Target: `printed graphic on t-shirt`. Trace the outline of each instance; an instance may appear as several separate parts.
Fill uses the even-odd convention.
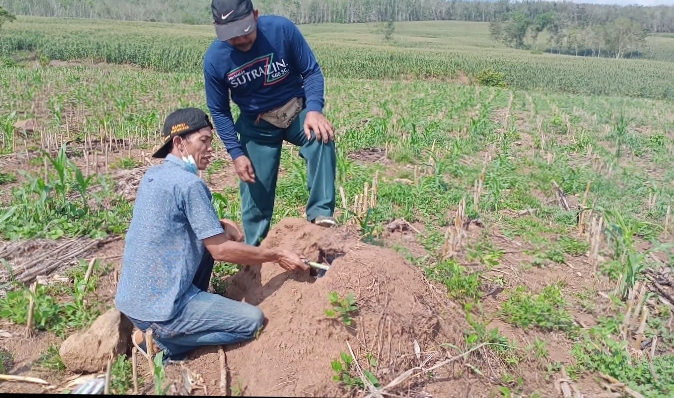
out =
[[[226,75],[233,88],[245,85],[260,78],[264,78],[263,86],[270,86],[278,83],[288,76],[290,72],[288,62],[282,58],[278,61],[274,60],[274,52],[266,55],[258,57],[247,63],[231,71]]]

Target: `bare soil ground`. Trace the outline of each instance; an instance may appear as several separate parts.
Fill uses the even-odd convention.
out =
[[[202,379],[207,389],[191,391],[193,395],[203,395],[354,396],[354,390],[335,382],[332,364],[343,354],[350,356],[349,344],[358,365],[378,375],[382,387],[422,362],[428,367],[462,353],[465,347],[466,317],[459,305],[446,298],[443,287],[437,287],[427,281],[420,271],[391,248],[403,248],[416,257],[427,254],[418,241],[423,225],[415,224],[403,229],[391,226],[383,236],[386,248],[363,244],[356,233],[347,227],[329,230],[312,225],[301,219],[287,219],[276,225],[263,245],[267,247],[283,247],[298,251],[313,261],[331,263],[332,269],[323,277],[289,274],[273,263],[245,268],[229,279],[226,296],[260,306],[269,321],[262,334],[255,341],[227,348],[225,374],[217,347],[207,347],[193,351],[186,366],[167,366],[168,380],[176,384],[185,368]],[[556,395],[553,382],[545,377],[545,365],[535,361],[521,362],[517,369],[509,369],[502,358],[483,348],[437,369],[432,379],[427,376],[411,377],[391,390],[400,395],[417,397],[446,396],[448,391],[462,391],[462,396],[491,397],[498,379],[509,371],[522,377],[528,390],[536,390],[552,396]],[[573,294],[588,289],[607,292],[613,289],[604,279],[598,285],[586,256],[568,259],[566,264],[522,270],[521,266],[528,258],[521,243],[493,231],[493,240],[505,254],[499,267],[484,274],[489,277],[505,277],[509,289],[521,283],[536,293],[552,281],[566,282],[574,319],[585,327],[594,326],[597,314],[588,314],[580,308]],[[34,365],[50,346],[58,346],[62,340],[44,331],[31,338],[23,337],[24,327],[4,323],[1,328],[13,337],[0,340],[0,348],[12,354],[13,359],[7,370],[9,374],[39,377],[56,386],[48,391],[36,383],[0,382],[0,392],[33,393],[57,391],[76,375],[67,371],[53,372],[39,370]],[[569,350],[573,344],[563,334],[545,333],[514,327],[496,317],[487,324],[521,347],[528,347],[538,337],[546,339],[550,362],[573,363]],[[124,241],[119,239],[88,255],[106,260],[112,267],[97,286],[96,297],[111,306],[116,288],[116,275],[120,272]],[[358,306],[350,325],[326,316],[325,311],[331,307],[328,295],[336,291],[341,299],[352,293]],[[211,187],[234,186],[236,179],[230,166],[209,177]],[[507,298],[497,293],[482,300],[486,314],[495,314]],[[133,199],[134,184],[144,168],[114,172],[131,176],[123,185]],[[600,393],[601,389],[594,379],[584,377],[575,384],[584,393]],[[153,378],[143,363],[141,371],[147,381]],[[471,226],[471,240],[481,233]],[[153,393],[150,382],[141,392]],[[115,153],[112,159],[126,155]],[[485,283],[485,295],[491,287]]]
[[[339,358],[342,352],[349,354],[348,342],[362,367],[369,368],[368,357],[374,358],[385,377],[381,382],[385,384],[402,373],[418,364],[414,349],[416,340],[423,353],[436,352],[436,358],[443,359],[446,355],[440,344],[463,345],[462,330],[466,323],[432,293],[419,271],[391,250],[362,244],[356,235],[343,230],[328,230],[309,224],[305,220],[289,219],[278,224],[264,243],[265,247],[285,247],[301,252],[312,261],[328,263],[330,258],[336,257],[326,275],[313,282],[311,278],[291,276],[273,264],[265,264],[260,267],[250,267],[234,277],[227,294],[259,306],[269,318],[269,324],[257,340],[227,352],[228,366],[236,371],[235,380],[239,381],[250,395],[341,396],[346,394],[334,384],[331,362]],[[350,325],[326,317],[325,312],[330,307],[329,292],[337,292],[341,298],[353,293],[358,309]],[[194,367],[213,366],[202,358]]]

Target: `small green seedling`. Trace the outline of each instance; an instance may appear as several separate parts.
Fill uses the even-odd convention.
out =
[[[354,376],[351,373],[354,365],[353,361],[353,357],[341,351],[340,355],[340,359],[334,360],[332,361],[331,365],[334,372],[333,380],[341,382],[351,387],[364,388],[364,384],[360,377]],[[363,369],[363,375],[376,387],[380,386],[379,380],[377,378],[374,374],[367,370]]]
[[[153,372],[154,380],[155,391],[156,395],[166,395],[170,386],[165,385],[166,381],[166,376],[165,369],[163,365],[163,351],[160,351],[154,358],[153,364],[154,366]]]
[[[341,320],[345,325],[350,326],[352,322],[351,314],[359,310],[354,297],[351,293],[345,298],[340,299],[337,292],[330,292],[328,297],[333,308],[325,310],[325,314],[330,318],[335,318],[339,314]]]

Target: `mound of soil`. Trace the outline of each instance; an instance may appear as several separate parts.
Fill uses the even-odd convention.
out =
[[[448,344],[463,347],[466,324],[464,315],[448,306],[442,294],[435,293],[425,281],[420,271],[392,250],[361,243],[356,235],[343,228],[327,229],[310,224],[300,219],[287,219],[276,225],[263,243],[263,247],[280,247],[294,250],[315,262],[331,264],[331,269],[322,277],[289,273],[273,263],[246,267],[231,279],[227,292],[228,297],[258,305],[268,319],[268,325],[256,340],[227,348],[227,365],[230,371],[229,386],[245,395],[268,396],[348,396],[350,389],[333,380],[334,373],[331,362],[340,358],[341,352],[350,355],[347,341],[351,346],[360,366],[376,375],[382,386],[432,356],[427,367],[450,356],[439,344]],[[350,326],[326,316],[325,310],[332,308],[329,297],[330,292],[337,292],[341,299],[352,293],[358,307]],[[210,348],[190,363],[189,368],[203,376],[205,380],[221,380],[217,350]],[[465,388],[468,381],[465,377],[460,381],[451,376],[445,377],[440,391],[450,388]],[[422,385],[405,384],[405,388],[421,389]],[[208,389],[210,394],[221,394],[217,387]],[[435,375],[450,372],[451,368],[437,371]],[[418,344],[419,355],[415,349],[415,340]],[[374,360],[378,366],[370,366]]]

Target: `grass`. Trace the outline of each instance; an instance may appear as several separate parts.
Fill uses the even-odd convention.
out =
[[[36,330],[41,330],[50,332],[61,338],[65,338],[74,331],[88,328],[102,312],[103,303],[91,299],[90,295],[95,289],[97,281],[96,274],[85,282],[84,273],[89,264],[82,262],[79,266],[71,270],[72,284],[41,285],[37,286],[35,297],[34,326]],[[29,289],[15,281],[16,285],[14,290],[7,292],[6,296],[0,299],[0,317],[8,320],[16,324],[26,324],[28,319],[28,313],[30,293]],[[99,262],[92,268],[97,272],[101,272]]]
[[[326,113],[338,130],[338,186],[345,194],[337,198],[337,218],[360,229],[366,243],[387,244],[382,225],[398,218],[423,225],[423,231],[414,237],[423,254],[409,257],[452,300],[462,304],[471,328],[464,333],[468,347],[487,342],[496,367],[476,370],[495,372],[494,393],[549,396],[553,378],[559,378],[561,351],[571,378],[581,384],[586,376],[603,372],[647,396],[666,396],[674,391],[671,383],[674,336],[668,325],[672,313],[652,292],[643,302],[648,314],[641,335],[647,339],[657,336],[657,351],[652,359],[626,351],[625,345],[635,335],[639,325],[620,326],[646,271],[664,267],[648,255],[672,242],[671,207],[674,196],[674,111],[667,100],[673,79],[665,62],[593,60],[545,54],[535,55],[493,46],[482,24],[437,22],[397,24],[394,44],[383,45],[366,24],[335,28],[331,25],[300,27],[314,46],[326,73]],[[212,35],[210,27],[104,22],[94,25],[79,21],[22,18],[8,27],[0,42],[6,54],[38,50],[51,59],[89,58],[147,66],[155,69],[116,67],[6,67],[0,74],[0,98],[11,112],[0,113],[0,152],[27,155],[21,170],[4,170],[0,176],[0,236],[3,240],[124,234],[133,205],[120,197],[110,173],[138,167],[157,140],[163,118],[177,106],[205,107],[199,61]],[[75,269],[72,285],[38,288],[36,326],[63,336],[95,320],[97,306],[87,300],[97,279],[82,284],[82,267]],[[305,166],[294,148],[284,146],[273,223],[285,217],[302,217],[307,198]],[[202,175],[214,189],[214,205],[219,216],[240,220],[238,188],[222,182],[232,167],[221,143],[215,139],[216,160]],[[449,83],[440,79],[456,77],[459,69],[473,75],[489,67],[503,73],[508,87]],[[28,296],[19,288],[0,300],[0,317],[25,325]],[[332,365],[339,382],[359,387],[348,360],[342,357]],[[113,391],[129,390],[128,362],[115,361]],[[227,280],[239,267],[217,263],[212,288],[224,292]],[[7,126],[25,118],[36,118],[42,127],[28,136]],[[334,295],[335,316],[352,312],[355,303]],[[374,147],[383,150],[385,162],[360,161],[361,155]],[[602,217],[602,240],[593,237],[592,226]],[[457,213],[461,221],[472,221],[468,232],[455,227]],[[568,208],[560,201],[556,185],[563,191]],[[57,367],[57,360],[47,356],[43,362]],[[524,342],[516,328],[531,334]],[[384,385],[383,374],[370,374]],[[162,58],[172,48],[171,58]]]

